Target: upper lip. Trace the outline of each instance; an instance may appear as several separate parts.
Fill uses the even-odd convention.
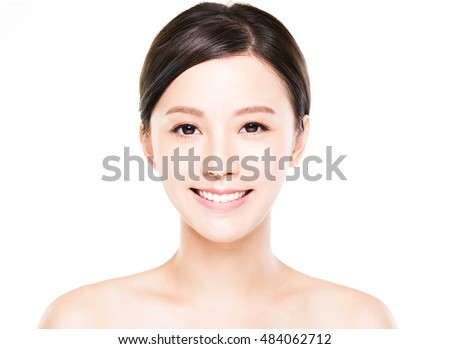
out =
[[[226,194],[232,194],[237,192],[248,191],[250,190],[245,189],[225,189],[209,188],[205,188],[199,189],[201,188],[190,188],[196,191],[201,191],[210,192],[210,193],[219,195]]]

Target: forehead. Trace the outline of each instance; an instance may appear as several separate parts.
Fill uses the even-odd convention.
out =
[[[156,114],[163,109],[167,109],[177,105],[183,105],[195,107],[210,112],[220,111],[230,113],[234,110],[251,105],[266,105],[277,111],[281,112],[287,108],[291,109],[287,92],[282,80],[272,68],[254,56],[234,56],[210,60],[197,65],[185,71],[170,84],[153,110]]]

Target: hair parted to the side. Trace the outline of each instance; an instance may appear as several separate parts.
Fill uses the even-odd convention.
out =
[[[140,110],[143,127],[143,133],[148,133],[150,126],[150,117],[155,106],[169,85],[183,72],[196,65],[209,60],[236,55],[251,55],[260,59],[271,67],[280,77],[284,83],[289,95],[293,109],[297,118],[297,126],[303,132],[303,115],[309,114],[310,104],[310,93],[309,80],[305,60],[295,40],[283,24],[273,16],[266,12],[247,4],[233,4],[229,6],[223,4],[206,2],[194,6],[178,15],[165,26],[155,38],[147,54],[140,77]]]

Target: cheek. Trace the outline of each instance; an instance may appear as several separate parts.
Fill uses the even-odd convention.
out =
[[[151,137],[153,140],[152,144],[153,146],[154,162],[157,170],[160,175],[168,181],[180,181],[180,175],[186,175],[188,172],[189,166],[193,166],[190,162],[195,163],[195,159],[191,156],[196,155],[196,150],[193,144],[189,144],[189,142],[177,140],[177,137],[168,132],[161,132],[157,133],[155,130],[155,135]]]
[[[250,164],[258,169],[260,173],[258,180],[267,182],[268,181],[273,182],[284,181],[289,167],[290,156],[292,151],[291,144],[291,137],[287,134],[283,132],[278,132],[265,138],[264,141],[258,142],[241,147],[241,159],[247,157],[256,157],[259,159],[254,162],[250,162]],[[245,169],[241,171],[245,173]]]
[[[235,138],[229,139],[228,145],[220,156],[222,169],[230,169],[240,174],[234,180],[240,181],[245,176],[245,182],[263,182],[274,185],[266,181],[273,182],[284,181],[289,165],[289,158],[291,154],[292,136],[290,130],[279,129],[270,133],[263,137],[253,136],[246,138]],[[158,174],[165,177],[170,184],[167,189],[170,190],[170,186],[192,186],[196,181],[205,182],[203,175],[203,165],[215,167],[217,163],[213,161],[206,163],[205,158],[213,153],[207,146],[208,142],[204,139],[196,138],[191,140],[187,139],[178,139],[172,134],[160,132],[152,136],[153,142],[154,160]]]

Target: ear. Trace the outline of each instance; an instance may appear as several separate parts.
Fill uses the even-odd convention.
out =
[[[156,170],[155,163],[153,157],[154,156],[152,142],[150,129],[146,132],[144,132],[144,127],[142,123],[140,125],[139,131],[139,135],[142,148],[144,153],[147,160],[154,169]]]
[[[305,114],[302,119],[303,121],[303,131],[296,129],[295,134],[294,144],[291,156],[293,157],[289,164],[292,167],[296,167],[300,160],[306,145],[307,140],[309,135],[309,115]]]

